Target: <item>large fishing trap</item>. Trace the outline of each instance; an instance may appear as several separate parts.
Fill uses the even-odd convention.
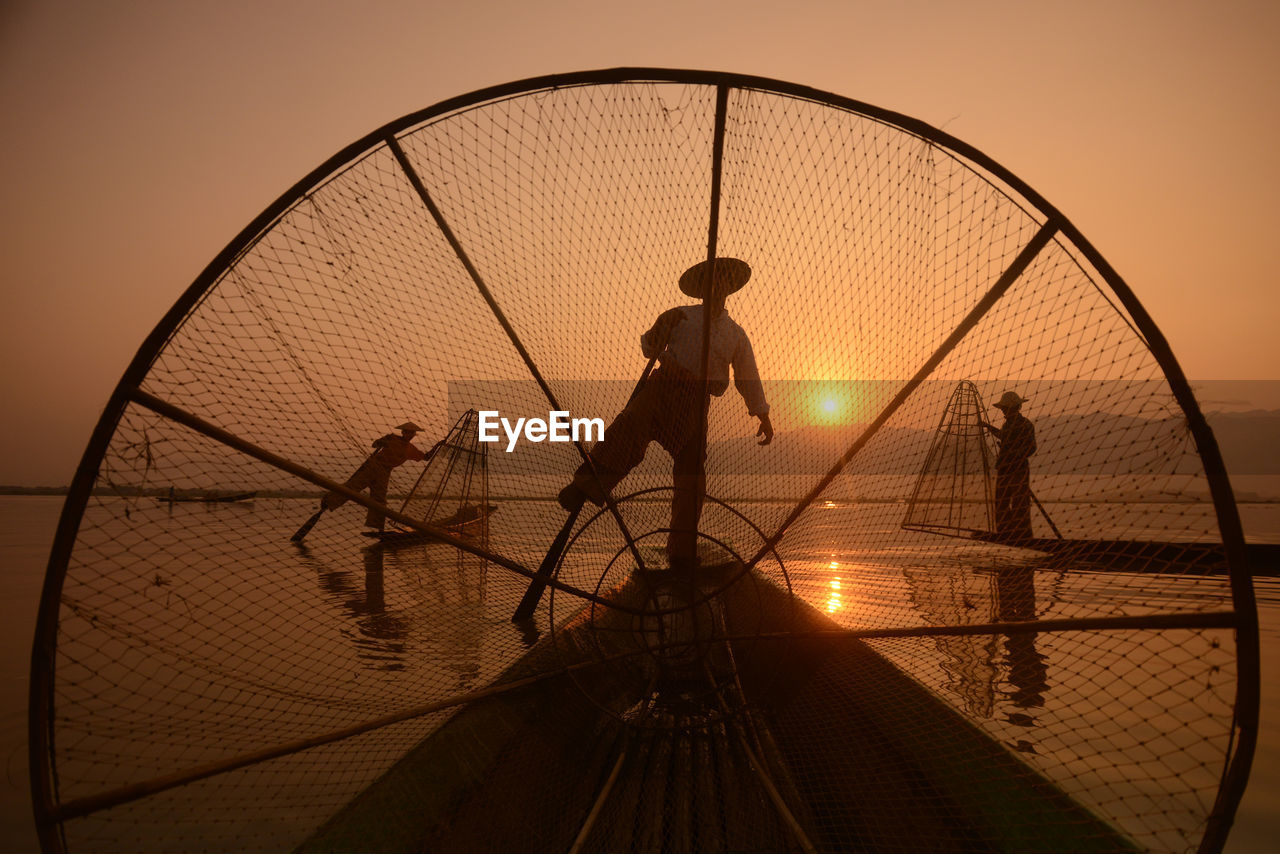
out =
[[[109,401],[72,484],[49,561],[31,675],[31,770],[38,827],[46,851],[217,851],[1220,850],[1245,784],[1257,732],[1258,648],[1248,555],[1218,448],[1169,346],[1131,290],[1060,212],[988,156],[925,123],[839,96],[773,80],[717,73],[624,69],[545,77],[482,90],[395,120],[342,150],[281,196],[221,252],[149,335]],[[753,277],[727,304],[759,362],[777,436],[766,448],[734,387],[710,403],[698,571],[670,571],[662,557],[672,498],[671,460],[656,446],[600,509],[589,504],[570,526],[556,498],[589,446],[542,441],[486,449],[483,539],[438,525],[443,509],[397,510],[406,494],[458,495],[451,487],[413,491],[422,462],[392,470],[387,511],[395,526],[432,535],[401,549],[360,537],[357,505],[327,517],[298,545],[288,535],[366,459],[369,437],[412,418],[424,451],[471,410],[530,418],[560,411],[608,420],[624,407],[646,363],[637,339],[666,308],[691,302],[675,285],[691,264],[718,255],[746,259]],[[969,495],[969,438],[934,446],[959,381],[987,400],[1015,389],[1038,435],[1030,482],[1058,530],[1033,518],[1034,539],[1017,547],[981,538],[983,501],[941,499],[944,480]],[[186,506],[155,502],[152,488],[257,491],[252,506]]]

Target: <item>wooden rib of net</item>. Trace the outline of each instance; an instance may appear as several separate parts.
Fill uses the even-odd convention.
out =
[[[658,850],[1031,849],[1220,850],[1246,780],[1257,728],[1257,634],[1246,548],[1217,447],[1168,346],[1127,286],[1058,211],[982,153],[914,119],[792,84],[726,74],[623,69],[543,78],[480,91],[400,119],[344,149],[282,196],[218,255],[146,340],[107,406],[72,486],[51,555],[33,655],[31,753],[38,825],[45,850]],[[479,446],[470,432],[480,411],[530,418],[558,410],[608,421],[626,405],[647,365],[637,340],[661,312],[686,300],[675,283],[691,264],[720,255],[748,260],[752,280],[727,302],[759,361],[777,437],[765,448],[733,385],[704,411],[708,497],[699,522],[699,572],[667,569],[671,461],[657,446],[599,508],[567,516],[555,498],[591,449],[582,442]],[[989,536],[988,481],[958,449],[987,447],[969,434],[985,400],[1017,390],[1035,427],[1033,537],[1014,543]],[[423,428],[416,443],[435,457],[392,469],[385,503],[344,483],[369,457],[369,442],[408,419]],[[168,492],[254,494],[253,502],[182,504],[155,500]],[[367,509],[383,513],[404,544],[359,536]],[[347,500],[316,515],[324,494]]]

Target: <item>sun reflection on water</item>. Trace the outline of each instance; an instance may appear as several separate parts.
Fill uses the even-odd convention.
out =
[[[829,581],[829,591],[826,603],[826,611],[829,613],[834,613],[842,607],[841,592],[841,577],[837,576]],[[834,570],[839,569],[839,563],[836,561],[830,561],[828,568]]]

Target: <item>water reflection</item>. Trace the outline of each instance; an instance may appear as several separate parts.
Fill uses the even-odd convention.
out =
[[[933,568],[906,567],[903,571],[909,587],[911,601],[931,625],[960,626],[991,622],[994,614],[994,596],[991,590],[991,581],[966,566],[953,565]],[[997,672],[995,660],[999,637],[988,635],[940,636],[934,640],[943,657],[941,664],[946,676],[942,688],[959,697],[965,711],[977,717],[990,717],[993,713]]]
[[[322,596],[345,618],[338,632],[352,642],[358,663],[373,670],[400,671],[412,668],[434,669],[448,675],[451,690],[465,691],[474,687],[481,673],[481,647],[491,622],[486,618],[488,562],[444,544],[430,543],[394,546],[378,543],[359,550],[360,570],[355,572],[329,554],[322,556],[303,544],[297,546],[304,563],[313,567]],[[537,641],[538,628],[520,627],[527,645]]]
[[[1036,632],[1006,635],[1005,648],[1010,690],[1005,693],[1013,705],[1021,709],[1044,707],[1044,694],[1048,689],[1046,656],[1038,652],[1036,646]],[[1006,567],[993,570],[995,583],[996,615],[998,621],[1030,621],[1036,619],[1035,570],[1031,567]],[[1009,712],[1006,717],[1010,722],[1025,726],[1034,726],[1034,720],[1025,713]]]
[[[452,690],[463,691],[474,688],[481,672],[480,650],[489,625],[486,616],[488,562],[447,544],[424,542],[395,546],[381,546],[391,566],[406,583],[407,590],[414,601],[413,613],[419,616],[416,635],[421,639],[423,654],[430,656],[455,678]]]
[[[304,545],[298,545],[305,562],[316,568],[318,585],[327,600],[339,606],[341,612],[352,621],[339,630],[356,645],[358,660],[375,670],[404,670],[408,638],[411,626],[408,616],[396,610],[387,610],[382,546],[367,547],[362,554],[362,579],[350,570],[333,568]]]
[[[829,584],[830,590],[826,604],[826,610],[829,614],[838,611],[842,607],[841,596],[841,589],[842,579],[838,576],[830,580]],[[838,565],[833,564],[833,568]]]
[[[828,580],[828,588],[825,609],[828,614],[833,614],[842,609],[843,605],[841,592],[842,588],[842,576],[836,575]],[[826,568],[834,573],[840,571],[840,565],[839,561],[831,560]]]
[[[350,635],[359,648],[361,658],[377,670],[403,670],[405,666],[406,640],[412,627],[406,614],[387,610],[385,602],[384,575],[384,551],[379,545],[363,549],[364,577],[363,597],[353,597],[344,602],[347,611],[355,620],[355,633]]]
[[[938,637],[935,641],[946,678],[941,687],[959,698],[966,713],[983,718],[994,718],[998,700],[1008,704],[1003,717],[1010,724],[1029,729],[1037,725],[1031,710],[1043,707],[1048,686],[1047,657],[1037,649],[1037,632],[1012,634]],[[948,567],[903,569],[913,603],[927,618],[931,625],[959,626],[995,622],[1020,622],[1038,619],[1034,566],[975,567],[958,564]],[[1024,738],[1017,738],[1012,745],[1020,751],[1035,753],[1035,744]]]

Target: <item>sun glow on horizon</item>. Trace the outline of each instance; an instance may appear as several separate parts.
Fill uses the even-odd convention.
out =
[[[852,393],[849,388],[834,384],[823,384],[814,390],[810,399],[810,409],[814,423],[822,425],[836,425],[848,422],[852,413]]]

